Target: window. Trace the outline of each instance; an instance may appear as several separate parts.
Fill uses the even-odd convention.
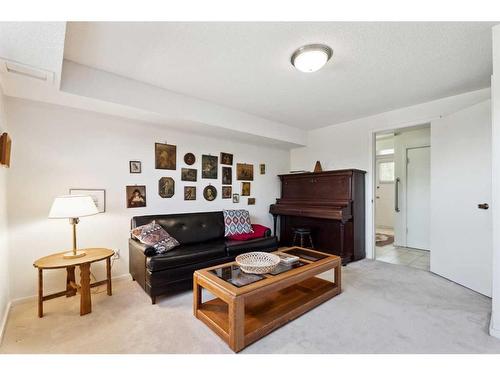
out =
[[[387,161],[385,162],[379,162],[378,164],[378,168],[379,182],[382,183],[390,183],[394,182],[394,161]]]

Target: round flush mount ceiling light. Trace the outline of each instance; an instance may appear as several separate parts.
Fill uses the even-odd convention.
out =
[[[294,52],[291,57],[291,62],[294,67],[300,71],[308,73],[317,71],[323,67],[328,61],[332,57],[333,51],[329,46],[321,44],[312,44],[301,47]]]

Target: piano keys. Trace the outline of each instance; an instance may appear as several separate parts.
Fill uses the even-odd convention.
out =
[[[353,169],[312,173],[304,173],[280,175],[281,185],[281,198],[277,199],[276,204],[270,205],[270,212],[274,218],[274,230],[276,231],[279,217],[279,234],[280,246],[292,246],[293,234],[293,228],[302,227],[307,227],[311,229],[315,249],[340,256],[343,264],[365,258],[365,171]]]

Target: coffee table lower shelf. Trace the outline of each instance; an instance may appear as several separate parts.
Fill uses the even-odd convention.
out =
[[[238,309],[233,306],[231,300],[227,303],[218,297],[198,305],[194,312],[197,318],[201,320],[223,339],[234,351],[238,351],[276,329],[340,293],[340,283],[334,283],[317,277],[313,277],[290,286],[270,293],[257,295],[253,298],[247,298],[241,302],[240,311],[244,315],[244,319],[237,319]],[[238,340],[236,336],[238,328],[243,330],[243,337]],[[235,327],[242,321],[244,327]]]

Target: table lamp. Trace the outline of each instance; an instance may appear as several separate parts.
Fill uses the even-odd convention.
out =
[[[77,251],[76,232],[76,224],[78,224],[80,217],[89,216],[97,214],[98,210],[91,196],[85,195],[66,195],[56,197],[49,212],[49,218],[68,218],[73,228],[73,248],[72,252],[64,253],[63,258],[69,259],[82,257],[86,255],[84,251]]]

